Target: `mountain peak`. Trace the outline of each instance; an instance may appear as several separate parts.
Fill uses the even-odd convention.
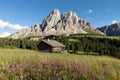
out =
[[[48,31],[54,26],[56,26],[54,25],[58,23],[57,22],[61,19],[60,15],[60,11],[58,9],[54,9],[49,15],[49,16],[44,19],[41,25],[43,33],[44,32]]]
[[[62,14],[59,13],[61,12],[57,9],[54,9],[42,22],[42,24],[37,23],[37,24],[33,26],[29,29],[27,31],[27,29],[23,31],[19,31],[19,32],[14,34],[9,37],[14,38],[20,38],[18,37],[22,38],[23,36],[21,35],[24,35],[24,37],[36,36],[40,36],[44,35],[42,36],[53,35],[69,34],[87,34],[91,33],[89,34],[95,33],[100,34],[102,33],[94,29],[92,25],[88,22],[84,20],[82,20],[78,17],[76,13],[71,11],[65,12]]]
[[[70,16],[78,17],[76,13],[71,11],[67,11],[69,12],[64,12],[63,15]]]
[[[51,12],[55,13],[59,13],[61,12],[57,9],[55,9]]]

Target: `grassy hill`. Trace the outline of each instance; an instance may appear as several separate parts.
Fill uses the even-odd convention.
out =
[[[120,78],[120,59],[118,59],[106,56],[101,56],[83,55],[65,54],[53,54],[38,52],[30,50],[14,49],[8,49],[0,48],[0,80],[39,80],[119,80]]]

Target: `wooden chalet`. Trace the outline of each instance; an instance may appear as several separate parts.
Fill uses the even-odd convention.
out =
[[[63,49],[64,50],[65,47],[66,46],[61,43],[57,41],[48,39],[46,40],[42,40],[38,45],[38,50],[40,51],[54,53],[62,53]]]

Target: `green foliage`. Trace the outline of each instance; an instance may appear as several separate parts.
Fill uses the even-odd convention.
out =
[[[55,39],[66,45],[66,50],[67,48],[68,52],[76,54],[80,51],[85,52],[86,52],[87,55],[89,52],[99,53],[97,54],[102,55],[106,55],[113,56],[119,58],[120,58],[120,40],[118,39],[113,39],[104,37],[100,38],[102,37],[97,37],[93,35],[89,36],[91,35],[83,35],[85,36],[81,35],[80,36],[76,35],[72,35],[70,36],[58,36],[54,37],[57,38]]]
[[[4,38],[0,38],[0,47],[3,48],[19,48],[26,49],[37,50],[37,43],[38,42],[34,41],[27,39],[12,39]]]
[[[89,54],[89,52],[99,53],[97,54],[101,55],[106,55],[113,56],[119,58],[120,58],[120,41],[119,39],[109,38],[108,38],[104,36],[99,37],[94,35],[72,35],[68,36],[62,35],[60,36],[54,36],[54,40],[55,39],[60,42],[66,45],[66,49],[68,53],[77,54],[82,51],[83,52],[85,52],[85,54]],[[37,46],[38,42],[27,39],[13,39],[1,38],[0,41],[0,47],[3,48],[19,48],[26,49],[37,50]]]

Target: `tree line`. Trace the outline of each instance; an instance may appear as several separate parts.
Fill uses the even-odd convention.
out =
[[[4,38],[0,38],[0,47],[3,48],[19,48],[26,49],[37,50],[37,46],[38,42],[27,39],[14,39]]]
[[[66,36],[62,35],[63,36],[57,36],[51,37],[54,39],[66,45],[66,49],[68,53],[77,54],[79,54],[79,52],[85,52],[87,55],[89,52],[93,52],[98,54],[99,55],[106,55],[113,56],[119,58],[120,58],[120,40],[114,39],[105,38],[101,38],[93,36],[91,38],[89,35],[85,36],[77,36],[79,35],[75,36],[75,35],[70,36]],[[38,47],[38,42],[41,42],[39,41],[33,41],[29,39],[14,39],[4,38],[0,38],[0,47],[3,48],[18,48],[27,49],[34,50],[38,50],[37,45]]]
[[[88,36],[86,37],[87,36],[82,37],[70,36],[55,36],[55,39],[66,45],[66,48],[69,53],[79,54],[77,53],[80,52],[80,51],[88,53],[88,52],[92,52],[96,53],[100,55],[107,55],[116,57],[120,58],[120,40],[114,39],[105,38],[93,37]],[[71,39],[74,41],[69,40]]]

